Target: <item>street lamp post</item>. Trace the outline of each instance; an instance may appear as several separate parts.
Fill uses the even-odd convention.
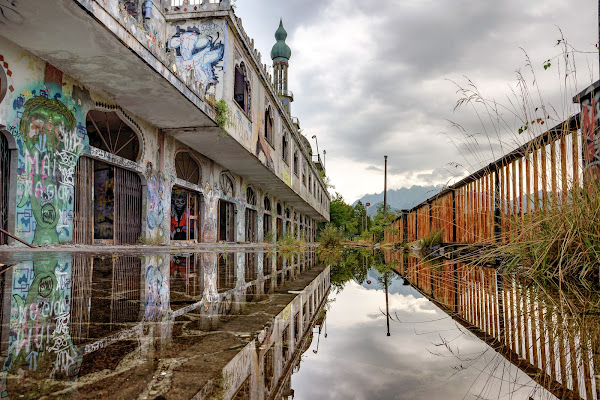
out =
[[[386,155],[384,156],[385,162],[384,182],[384,207],[383,214],[384,220],[386,219],[387,215],[387,160],[388,156]]]
[[[323,154],[324,154],[323,161],[323,168],[325,168],[325,166],[326,152],[325,148]]]
[[[315,139],[316,144],[317,156],[318,161],[320,161],[319,151],[318,144],[317,136],[313,134],[312,139]]]

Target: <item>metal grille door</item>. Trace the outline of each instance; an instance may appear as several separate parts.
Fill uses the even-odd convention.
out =
[[[8,194],[9,179],[10,157],[10,152],[7,139],[0,132],[0,228],[7,230],[8,228]],[[7,244],[7,237],[4,233],[0,232],[0,244]]]
[[[114,236],[115,244],[136,244],[141,236],[142,217],[141,206],[142,200],[141,196],[142,192],[141,182],[139,177],[136,173],[116,167],[115,168],[115,188],[114,192],[115,198],[115,214],[114,223],[115,231]]]
[[[76,179],[75,186],[75,201],[74,224],[74,235],[73,239],[75,244],[93,244],[94,236],[93,238],[94,230],[93,222],[94,210],[93,188],[94,170],[94,160],[87,157],[80,157],[76,167],[75,174]]]

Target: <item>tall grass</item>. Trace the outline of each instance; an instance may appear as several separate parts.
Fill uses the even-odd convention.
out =
[[[523,217],[514,217],[510,224],[510,230],[513,234],[510,243],[502,245],[494,251],[503,253],[503,265],[508,271],[561,281],[567,279],[576,278],[583,281],[594,281],[599,283],[600,259],[600,184],[596,181],[587,181],[583,188],[573,186],[569,192],[569,199],[562,204],[554,204],[547,202],[544,207]]]

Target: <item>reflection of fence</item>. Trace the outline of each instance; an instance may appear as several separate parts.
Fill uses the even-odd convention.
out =
[[[568,307],[558,299],[548,297],[545,291],[538,287],[524,284],[518,279],[507,280],[493,269],[468,265],[447,261],[435,267],[422,263],[417,259],[410,257],[399,261],[395,269],[426,297],[433,301],[447,313],[532,378],[559,398],[600,399],[600,319],[567,312]]]
[[[523,217],[530,212],[567,201],[570,184],[574,186],[580,185],[582,174],[580,151],[582,144],[581,134],[578,130],[578,116],[576,115],[532,140],[411,209],[403,211],[386,234],[386,241],[397,242],[411,242],[429,235],[435,231],[443,231],[442,241],[448,243],[465,243],[506,242],[509,236],[510,218]]]

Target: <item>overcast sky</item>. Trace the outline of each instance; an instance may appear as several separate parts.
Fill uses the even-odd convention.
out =
[[[595,52],[598,29],[596,0],[379,0],[236,0],[236,14],[243,19],[244,28],[262,54],[263,63],[271,64],[270,53],[280,16],[288,33],[288,43],[292,50],[289,74],[289,87],[295,96],[291,114],[299,118],[303,132],[315,146],[312,136],[317,134],[319,151],[326,150],[326,170],[332,182],[348,203],[367,193],[381,192],[383,188],[383,156],[388,154],[388,188],[410,187],[415,184],[445,184],[454,176],[476,169],[491,158],[512,149],[528,137],[515,134],[520,125],[518,100],[509,98],[513,90],[518,90],[516,71],[520,70],[534,97],[531,104],[536,107],[542,102],[537,98],[538,88],[552,119],[546,126],[552,126],[576,110],[570,100],[577,92],[586,88],[598,75],[598,58]],[[517,110],[516,114],[501,108],[504,128],[500,129],[502,149],[497,141],[492,143],[493,155],[484,132],[496,137],[489,118],[469,107],[453,109],[461,96],[454,81],[466,87],[469,79],[485,97]],[[561,62],[560,29],[574,52],[568,60],[575,59],[576,72],[565,81],[565,69]],[[467,136],[451,123],[461,123]],[[542,67],[550,58],[551,66],[546,70]],[[536,76],[529,72],[527,58]]]

